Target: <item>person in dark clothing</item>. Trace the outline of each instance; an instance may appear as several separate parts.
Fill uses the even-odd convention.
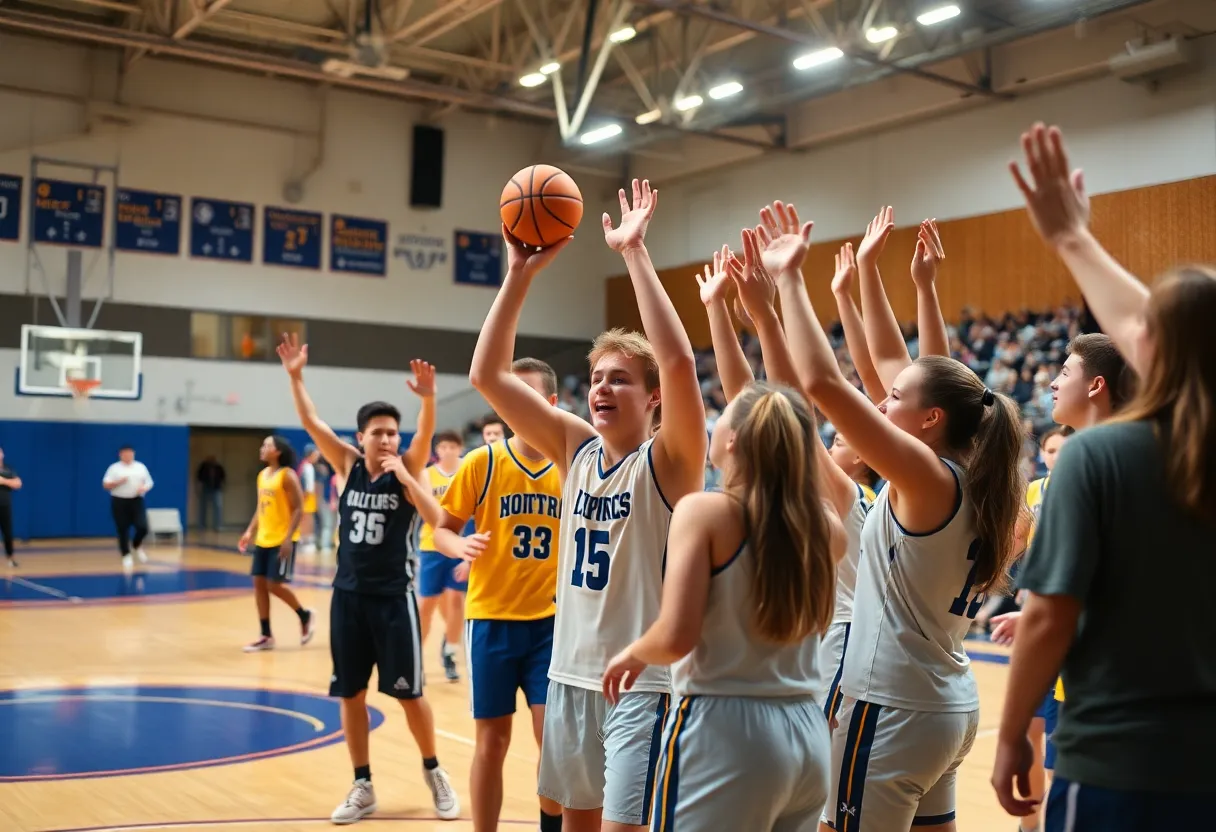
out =
[[[222,523],[222,493],[226,480],[226,471],[213,455],[208,455],[198,468],[196,475],[196,481],[198,485],[198,524],[200,529],[207,528],[208,513],[211,514],[211,530],[218,531]]]
[[[12,521],[12,511],[11,496],[13,491],[18,490],[22,487],[22,482],[19,476],[5,464],[3,450],[0,448],[0,538],[2,538],[6,558],[10,567],[18,566],[14,556],[14,535]]]

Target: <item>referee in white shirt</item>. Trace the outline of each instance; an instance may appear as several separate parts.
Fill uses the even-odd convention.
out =
[[[119,452],[119,460],[108,468],[103,479],[103,487],[110,492],[112,513],[115,523],[123,567],[127,570],[133,566],[132,548],[141,563],[148,561],[142,545],[148,531],[144,496],[153,486],[153,480],[144,463],[135,461],[135,450],[129,446],[123,446]],[[128,536],[132,526],[135,532],[133,540]]]

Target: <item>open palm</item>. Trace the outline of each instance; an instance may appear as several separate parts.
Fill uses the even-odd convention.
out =
[[[915,284],[922,287],[933,283],[937,277],[939,265],[945,256],[938,229],[935,220],[926,219],[922,223],[918,232],[918,239],[911,266],[911,276]]]
[[[298,337],[295,333],[284,333],[276,351],[284,367],[290,375],[299,374],[308,363],[308,349],[307,344],[300,344]]]
[[[410,362],[414,378],[407,380],[407,385],[413,393],[422,398],[428,398],[434,396],[436,389],[435,381],[436,375],[434,367],[427,362],[419,359],[415,359]]]
[[[852,243],[848,242],[843,245],[835,257],[836,268],[831,284],[831,289],[834,294],[851,294],[854,280],[857,272],[857,268]]]
[[[774,275],[792,271],[800,271],[808,251],[812,222],[801,223],[794,205],[777,201],[760,211],[762,224],[757,230],[761,247],[761,257],[764,268]]]
[[[639,247],[643,244],[648,225],[657,205],[658,197],[657,189],[652,190],[648,180],[641,181],[634,179],[632,183],[632,201],[628,198],[624,189],[619,190],[619,197],[622,217],[619,225],[614,230],[609,214],[604,213],[602,219],[606,242],[613,251],[622,252],[631,248]]]
[[[704,267],[704,277],[696,275],[699,288],[700,298],[703,304],[708,307],[719,301],[725,301],[731,283],[727,266],[732,256],[728,246],[723,245],[720,251],[713,254],[712,261],[712,268],[709,264]]]
[[[1048,128],[1039,123],[1021,137],[1022,146],[1031,178],[1030,184],[1026,181],[1017,162],[1010,162],[1010,170],[1026,202],[1030,218],[1037,232],[1047,243],[1058,244],[1070,236],[1081,233],[1088,227],[1090,216],[1090,201],[1086,192],[1082,173],[1080,169],[1070,171],[1068,156],[1058,127]]]
[[[871,263],[875,263],[882,254],[889,236],[894,227],[893,207],[885,205],[868,225],[865,235],[857,249],[856,260]]]

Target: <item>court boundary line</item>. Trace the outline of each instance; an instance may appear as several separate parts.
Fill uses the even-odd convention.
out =
[[[298,817],[296,818],[256,818],[150,822],[104,826],[77,827],[49,829],[42,832],[142,832],[148,830],[165,830],[231,826],[246,824],[284,825],[294,823],[319,824],[333,825],[331,818]],[[448,822],[436,816],[367,816],[359,821],[360,825],[368,823],[429,823]],[[500,819],[498,824],[519,825],[534,825],[536,820]],[[471,822],[471,818],[460,817],[455,819]]]

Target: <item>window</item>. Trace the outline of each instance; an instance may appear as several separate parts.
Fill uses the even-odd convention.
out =
[[[273,318],[257,315],[231,315],[196,311],[192,316],[192,355],[197,358],[209,358],[248,361],[277,361],[276,348],[283,332],[294,334],[303,342],[306,331],[305,321],[296,319]]]

